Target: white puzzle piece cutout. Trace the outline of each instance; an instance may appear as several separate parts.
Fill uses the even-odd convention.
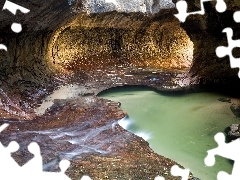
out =
[[[217,178],[219,180],[238,180],[240,176],[240,158],[239,154],[240,144],[240,139],[237,139],[229,143],[225,143],[225,137],[223,133],[219,133],[214,136],[215,141],[218,143],[218,147],[207,151],[208,155],[206,157],[204,161],[207,166],[213,166],[215,163],[215,156],[217,155],[234,161],[234,165],[233,168],[232,173],[231,175],[225,172],[221,171],[218,173]]]
[[[185,22],[187,17],[190,15],[197,15],[195,14],[203,15],[205,14],[204,3],[205,2],[212,1],[214,0],[201,0],[200,5],[201,5],[201,9],[200,11],[192,12],[187,12],[188,5],[186,1],[185,0],[181,0],[176,3],[176,7],[178,11],[178,12],[179,13],[174,16],[178,18],[180,22]],[[217,11],[221,13],[225,11],[226,11],[227,7],[225,2],[223,1],[225,0],[216,0],[216,5],[215,7]]]
[[[2,10],[6,10],[10,11],[13,15],[17,15],[16,14],[18,10],[23,13],[25,14],[30,12],[30,10],[17,4],[13,3],[10,1],[6,0]],[[16,33],[20,33],[22,30],[22,25],[19,23],[13,22],[11,26],[11,30]],[[6,46],[7,45],[1,44],[0,45],[0,51],[1,49],[6,51],[8,50]]]
[[[7,147],[4,147],[0,141],[0,179],[10,179],[39,180],[51,180],[55,179],[60,180],[70,180],[70,179],[65,173],[69,166],[70,166],[70,162],[67,160],[62,160],[59,165],[61,172],[43,172],[42,163],[42,158],[39,145],[33,141],[28,147],[29,152],[33,154],[34,156],[31,160],[21,167],[18,164],[12,157],[11,154],[19,150],[19,145],[16,141],[11,141]],[[9,124],[4,124],[0,126],[0,132],[7,128]]]
[[[188,180],[189,175],[190,171],[189,169],[183,169],[176,165],[172,166],[171,170],[171,174],[174,176],[181,176],[182,178],[182,180]]]
[[[226,56],[229,56],[230,63],[230,67],[233,68],[240,68],[240,58],[235,58],[232,53],[232,50],[237,47],[240,48],[240,39],[236,40],[233,40],[233,32],[232,28],[226,27],[228,28],[223,29],[223,33],[226,33],[227,37],[228,45],[228,47],[222,46],[217,47],[216,50],[216,55],[220,58],[222,58]],[[233,17],[235,21],[236,22],[240,22],[240,11],[234,13]],[[238,76],[240,79],[240,72],[239,70]]]

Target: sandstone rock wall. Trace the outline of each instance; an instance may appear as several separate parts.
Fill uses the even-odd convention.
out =
[[[24,7],[30,10],[29,14],[24,14],[18,11],[15,16],[6,10],[1,12],[0,21],[0,43],[4,44],[8,47],[8,51],[6,52],[2,50],[0,52],[0,75],[2,75],[2,80],[5,77],[9,84],[14,86],[14,83],[20,83],[30,81],[30,82],[40,84],[45,82],[47,83],[51,75],[51,72],[48,67],[46,63],[46,54],[49,41],[52,34],[58,27],[60,27],[74,16],[66,0],[62,0],[60,1],[50,0],[46,2],[32,1],[23,1],[17,0],[13,2]],[[10,27],[13,22],[17,22],[22,24],[23,28],[22,32],[18,34],[13,33]],[[1,2],[0,5],[2,8],[5,2]]]
[[[239,34],[237,30],[240,26],[232,20],[232,13],[240,8],[237,1],[227,1],[228,9],[225,13],[220,14],[215,11],[213,2],[205,2],[206,15],[202,16],[190,16],[185,23],[180,26],[177,20],[173,15],[177,11],[172,9],[162,11],[153,15],[146,15],[139,13],[125,13],[109,12],[98,14],[92,14],[88,15],[82,12],[83,1],[74,1],[70,7],[68,0],[50,0],[44,3],[36,0],[28,1],[23,1],[17,0],[14,2],[31,10],[29,14],[21,14],[19,11],[17,17],[8,12],[2,10],[0,18],[0,43],[6,44],[9,48],[8,52],[0,51],[0,62],[1,75],[5,77],[13,84],[16,80],[23,80],[39,82],[45,82],[56,70],[63,69],[72,69],[83,66],[103,66],[107,64],[113,65],[124,64],[138,66],[148,66],[156,68],[180,68],[189,67],[191,58],[192,48],[194,47],[193,61],[191,67],[190,73],[191,77],[198,77],[208,79],[236,76],[237,71],[230,68],[228,58],[218,58],[215,53],[216,47],[220,45],[227,45],[225,34],[221,32],[224,27],[231,26],[235,30],[234,39],[239,38]],[[17,34],[10,31],[10,24],[15,21],[23,23],[23,33]],[[198,0],[194,1],[189,1],[189,10],[198,10],[200,5]],[[1,7],[5,3],[1,2]],[[235,49],[236,54],[240,54]]]
[[[146,67],[175,69],[188,68],[191,64],[193,45],[183,29],[179,26],[179,22],[173,16],[172,10],[164,10],[154,15],[148,15],[140,13],[127,13],[109,12],[89,15],[84,12],[82,1],[74,1],[70,7],[68,0],[63,0],[56,2],[52,0],[47,2],[41,3],[36,1],[26,2],[16,1],[16,3],[31,10],[29,14],[21,14],[19,11],[17,16],[12,15],[9,11],[2,11],[3,15],[0,19],[1,25],[1,43],[8,45],[8,52],[1,51],[0,68],[3,76],[7,76],[8,81],[12,84],[19,80],[39,82],[46,82],[52,75],[52,73],[59,72],[59,70],[66,70],[83,69],[86,67],[90,67],[110,65],[129,65]],[[23,26],[23,32],[16,34],[10,31],[10,24],[14,21],[21,22]]]
[[[179,26],[179,22],[171,15],[171,11],[167,11],[151,17],[136,13],[129,14],[112,12],[108,13],[90,15],[82,14],[80,15],[70,23],[63,28],[57,30],[53,36],[54,37],[52,41],[49,42],[50,46],[48,50],[49,54],[48,58],[52,67],[69,69],[81,69],[89,67],[124,65],[130,65],[144,67],[176,69],[188,68],[191,64],[193,48],[193,45],[183,29]]]

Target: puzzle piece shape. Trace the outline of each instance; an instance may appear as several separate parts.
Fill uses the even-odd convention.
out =
[[[33,158],[20,168],[21,170],[21,177],[25,177],[22,179],[33,180],[31,179],[36,179],[36,177],[39,177],[39,180],[41,179],[49,180],[53,179],[64,180],[70,180],[70,178],[64,174],[70,165],[70,162],[67,160],[62,160],[59,165],[61,171],[59,172],[61,173],[49,172],[43,172],[42,163],[42,158],[39,145],[37,143],[33,142],[28,146],[28,151],[34,155],[34,158]]]
[[[233,30],[231,28],[227,27],[228,28],[223,29],[223,33],[226,33],[227,37],[228,45],[228,47],[220,46],[216,48],[216,55],[220,58],[227,56],[229,56],[230,63],[230,67],[233,68],[240,68],[240,58],[235,58],[232,53],[232,50],[237,47],[239,48],[240,46],[240,39],[238,40],[233,40]],[[240,11],[238,11],[234,13],[233,17],[235,22],[240,23]],[[240,70],[238,73],[238,77],[240,78]]]
[[[10,1],[6,0],[2,10],[6,10],[10,11],[13,15],[17,15],[16,14],[18,10],[23,13],[25,14],[30,12],[30,10],[17,4],[13,3]],[[22,30],[22,25],[19,23],[13,22],[15,23],[12,23],[11,27],[12,31],[16,33],[20,33]],[[2,49],[6,51],[7,51],[7,47],[3,44],[0,44],[0,50]]]
[[[238,12],[235,12],[233,16],[235,21],[235,22],[240,23],[240,11],[236,11]]]
[[[56,179],[59,180],[71,180],[68,176],[64,174],[66,170],[67,170],[70,165],[70,162],[67,160],[62,160],[59,165],[61,171],[59,172],[61,173],[47,172],[42,172],[38,175],[41,175],[39,176],[40,178],[39,180],[45,179],[50,180]],[[37,174],[33,173],[33,176],[28,179],[31,180],[34,178],[35,180],[36,175]],[[87,180],[89,179],[84,179]]]
[[[11,2],[7,0],[6,1],[4,5],[2,10],[7,10],[11,12],[12,14],[16,15],[16,14],[18,10],[23,13],[25,14],[30,12],[30,10],[17,4]],[[12,31],[16,33],[20,33],[22,30],[22,25],[19,23],[13,23],[11,26]]]
[[[171,167],[171,174],[174,176],[181,176],[182,178],[182,180],[188,180],[190,171],[189,169],[182,169],[177,165],[175,165]],[[165,180],[165,178],[160,176],[156,176],[154,180]]]
[[[6,177],[4,175],[10,174],[10,177],[13,173],[12,172],[13,168],[14,170],[16,169],[16,171],[14,171],[14,173],[18,173],[19,172],[18,168],[19,166],[16,162],[11,156],[11,153],[18,151],[19,147],[19,144],[17,142],[13,141],[12,142],[11,141],[7,147],[4,147],[1,142],[0,143],[0,170],[1,174],[0,175],[0,180],[2,175],[2,177]],[[10,125],[6,123],[0,126],[0,133],[4,130]]]
[[[35,157],[30,160],[26,164],[22,166],[21,171],[30,172],[34,174],[40,172],[42,172],[42,158],[39,145],[35,142],[31,142],[33,143],[30,143],[28,147],[28,151],[34,155],[34,156]]]
[[[205,14],[205,11],[203,3],[209,1],[213,1],[211,0],[201,0],[200,5],[201,5],[201,9],[200,11],[192,12],[187,12],[187,8],[188,6],[186,1],[185,0],[181,0],[176,3],[176,7],[178,11],[178,12],[179,13],[174,16],[178,18],[180,22],[185,22],[187,17],[190,15],[200,14],[201,15]],[[217,11],[221,13],[225,11],[226,11],[227,7],[225,2],[223,1],[225,0],[216,0],[217,2],[216,1],[216,5],[215,7]]]
[[[165,180],[165,178],[160,176],[158,176],[153,179],[155,180]]]
[[[41,179],[48,180],[56,179],[61,180],[70,180],[70,179],[65,173],[69,166],[70,166],[70,162],[67,160],[62,160],[59,165],[61,171],[60,173],[50,172],[43,172],[42,163],[42,158],[39,145],[37,143],[33,142],[29,144],[28,148],[29,152],[33,154],[35,156],[30,161],[21,167],[18,165],[16,161],[12,158],[11,153],[18,151],[19,147],[18,143],[14,141],[11,141],[7,147],[4,147],[0,141],[0,179],[15,179],[34,180],[32,179],[39,180],[43,180]],[[9,126],[7,123],[0,126],[0,132],[1,132]],[[88,180],[90,179],[86,179],[84,180]]]
[[[233,53],[232,55],[232,50],[236,47],[240,47],[240,40],[234,40],[232,39],[233,35],[233,30],[230,28],[226,28],[222,31],[227,34],[228,46],[229,47],[220,46],[216,48],[216,55],[220,58],[227,56],[229,56],[230,62],[231,69],[232,68],[240,68],[240,59],[238,58],[234,58]],[[240,79],[240,71],[238,74],[238,75]]]
[[[234,180],[239,179],[240,175],[240,170],[239,172],[240,166],[240,158],[239,154],[240,144],[240,139],[237,139],[229,143],[225,143],[225,137],[223,133],[219,133],[214,136],[215,141],[218,143],[218,147],[207,151],[208,154],[204,160],[205,164],[208,166],[213,166],[215,163],[215,156],[218,155],[220,156],[234,161],[234,165],[233,167],[232,174],[230,175],[227,173],[223,171],[220,171],[217,176],[217,179],[220,180]]]
[[[14,141],[13,141],[6,147],[4,147],[1,142],[0,145],[0,171],[6,173],[6,174],[9,173],[11,174],[12,169],[17,169],[19,166],[11,156],[11,153],[18,151],[19,147],[18,143]],[[2,173],[1,174],[2,176]]]
[[[175,165],[173,166],[172,166],[171,170],[171,174],[174,176],[181,176],[182,178],[182,180],[188,180],[189,175],[190,171],[189,169],[183,169],[178,166],[179,165]]]
[[[88,176],[84,175],[81,179],[82,180],[90,180],[92,179]]]
[[[25,14],[30,12],[30,10],[26,8],[11,2],[11,1],[6,0],[6,1],[3,7],[3,10],[9,10],[12,14],[16,15],[17,11],[18,10],[22,12],[22,13],[26,13]]]

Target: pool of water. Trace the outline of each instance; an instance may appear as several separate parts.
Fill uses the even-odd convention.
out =
[[[217,179],[217,174],[220,170],[231,174],[232,166],[232,162],[217,155],[215,165],[212,167],[205,167],[204,160],[207,154],[207,150],[217,147],[217,143],[214,140],[214,135],[219,132],[224,132],[225,128],[231,124],[240,122],[238,118],[234,116],[230,109],[230,103],[224,102],[220,102],[218,98],[230,98],[220,94],[208,92],[173,95],[175,94],[168,95],[156,92],[146,88],[128,87],[116,88],[100,93],[99,97],[112,100],[117,102],[121,102],[121,109],[126,110],[129,116],[119,122],[125,129],[142,137],[149,142],[151,148],[157,153],[174,160],[190,170],[195,176],[203,180],[212,180]]]

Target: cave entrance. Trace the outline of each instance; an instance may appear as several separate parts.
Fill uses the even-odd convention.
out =
[[[124,19],[129,17],[119,13],[113,13],[111,14],[101,14],[92,21],[91,17],[82,17],[82,25],[77,22],[72,22],[70,26],[63,29],[55,34],[50,48],[52,65],[55,69],[76,70],[91,68],[91,69],[118,66],[137,67],[159,69],[180,70],[189,70],[192,64],[193,54],[193,43],[183,28],[181,28],[178,21],[170,19],[165,22],[159,16],[157,20],[142,15],[145,20],[140,19],[138,24],[130,27],[129,22]],[[121,19],[122,22],[117,21],[107,25],[100,25],[111,18],[114,19]],[[133,17],[138,18],[137,14],[132,14]],[[91,21],[91,24],[84,24],[84,22],[88,22]],[[143,26],[144,22],[149,24]]]

